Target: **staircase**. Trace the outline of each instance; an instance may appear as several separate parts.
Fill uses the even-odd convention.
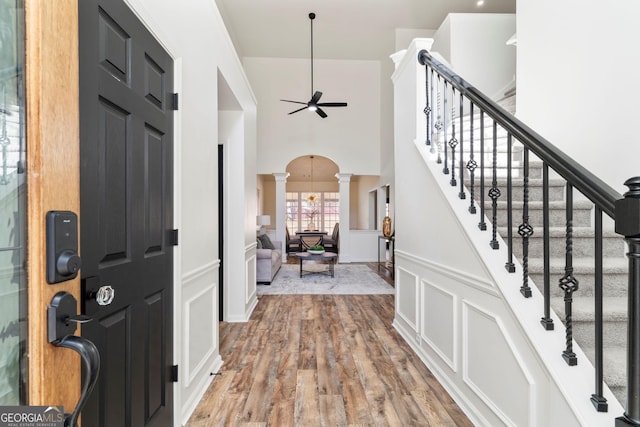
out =
[[[621,403],[626,403],[626,369],[628,261],[624,255],[625,245],[623,238],[605,225],[603,232],[603,259],[604,380]],[[572,245],[574,274],[579,283],[579,289],[573,293],[573,329],[574,339],[593,363],[595,358],[594,327],[594,254],[593,203],[583,199],[574,190],[573,231]],[[565,196],[566,188],[564,179],[551,175],[549,179],[550,241],[551,269],[550,281],[551,295],[551,306],[561,319],[565,318],[564,293],[558,285],[565,272],[566,236]],[[529,222],[535,233],[530,237],[528,250],[530,286],[534,284],[543,292],[543,233],[542,229],[543,211],[542,162],[529,155]],[[518,227],[523,221],[523,147],[515,140],[512,151],[512,229],[514,259],[522,263],[523,257],[522,239],[518,233]],[[506,243],[508,234],[507,221],[507,138],[498,131],[497,142],[497,185],[501,193],[497,203],[497,231]],[[489,243],[492,224],[492,200],[486,195],[492,186],[492,167],[493,121],[485,117],[484,124],[485,151],[484,166],[485,200],[484,204]],[[474,133],[474,158],[480,166],[480,116],[476,114],[473,121]],[[469,157],[471,120],[468,115],[463,121],[465,150],[465,164]],[[480,213],[480,168],[475,170],[474,193],[478,213]],[[515,110],[515,94],[499,102],[502,107],[513,114]],[[470,199],[471,180],[468,171],[465,171],[466,198]],[[516,274],[522,276],[522,268],[517,268]],[[562,349],[558,349],[558,357],[562,356]],[[460,175],[456,166],[456,178]],[[446,133],[451,137],[451,128]],[[564,328],[561,324],[554,328]],[[459,132],[456,137],[460,140]]]

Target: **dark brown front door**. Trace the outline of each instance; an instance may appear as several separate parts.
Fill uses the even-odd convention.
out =
[[[173,221],[173,197],[172,178],[173,164],[172,117],[173,61],[122,0],[79,0],[81,183],[81,241],[83,301],[84,312],[95,320],[82,326],[82,335],[95,343],[101,354],[101,370],[98,383],[82,415],[82,426],[172,426],[173,401],[171,375],[173,336],[172,257],[173,249],[170,238]],[[98,305],[95,294],[103,286],[111,286],[115,296],[111,305]]]

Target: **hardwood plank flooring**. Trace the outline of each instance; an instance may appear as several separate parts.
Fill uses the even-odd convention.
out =
[[[249,323],[220,323],[220,352],[224,362],[221,374],[212,383],[187,424],[192,427],[223,426],[473,426],[468,419],[391,325],[394,314],[394,295],[273,295],[261,297]]]

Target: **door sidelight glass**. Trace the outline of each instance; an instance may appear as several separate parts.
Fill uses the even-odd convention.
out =
[[[26,404],[27,378],[26,344],[27,330],[27,304],[26,245],[26,222],[25,123],[23,65],[24,59],[24,9],[22,0],[1,0],[0,5],[0,225],[0,308],[0,407]]]

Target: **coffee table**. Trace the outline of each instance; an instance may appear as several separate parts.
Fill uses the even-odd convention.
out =
[[[338,257],[336,253],[325,252],[321,254],[312,254],[308,252],[301,252],[299,253],[293,253],[294,256],[298,257],[300,265],[300,277],[303,277],[303,275],[314,274],[323,274],[330,275],[333,279],[334,275],[334,266]],[[303,261],[318,261],[329,264],[329,269],[324,271],[313,271],[303,270]]]

